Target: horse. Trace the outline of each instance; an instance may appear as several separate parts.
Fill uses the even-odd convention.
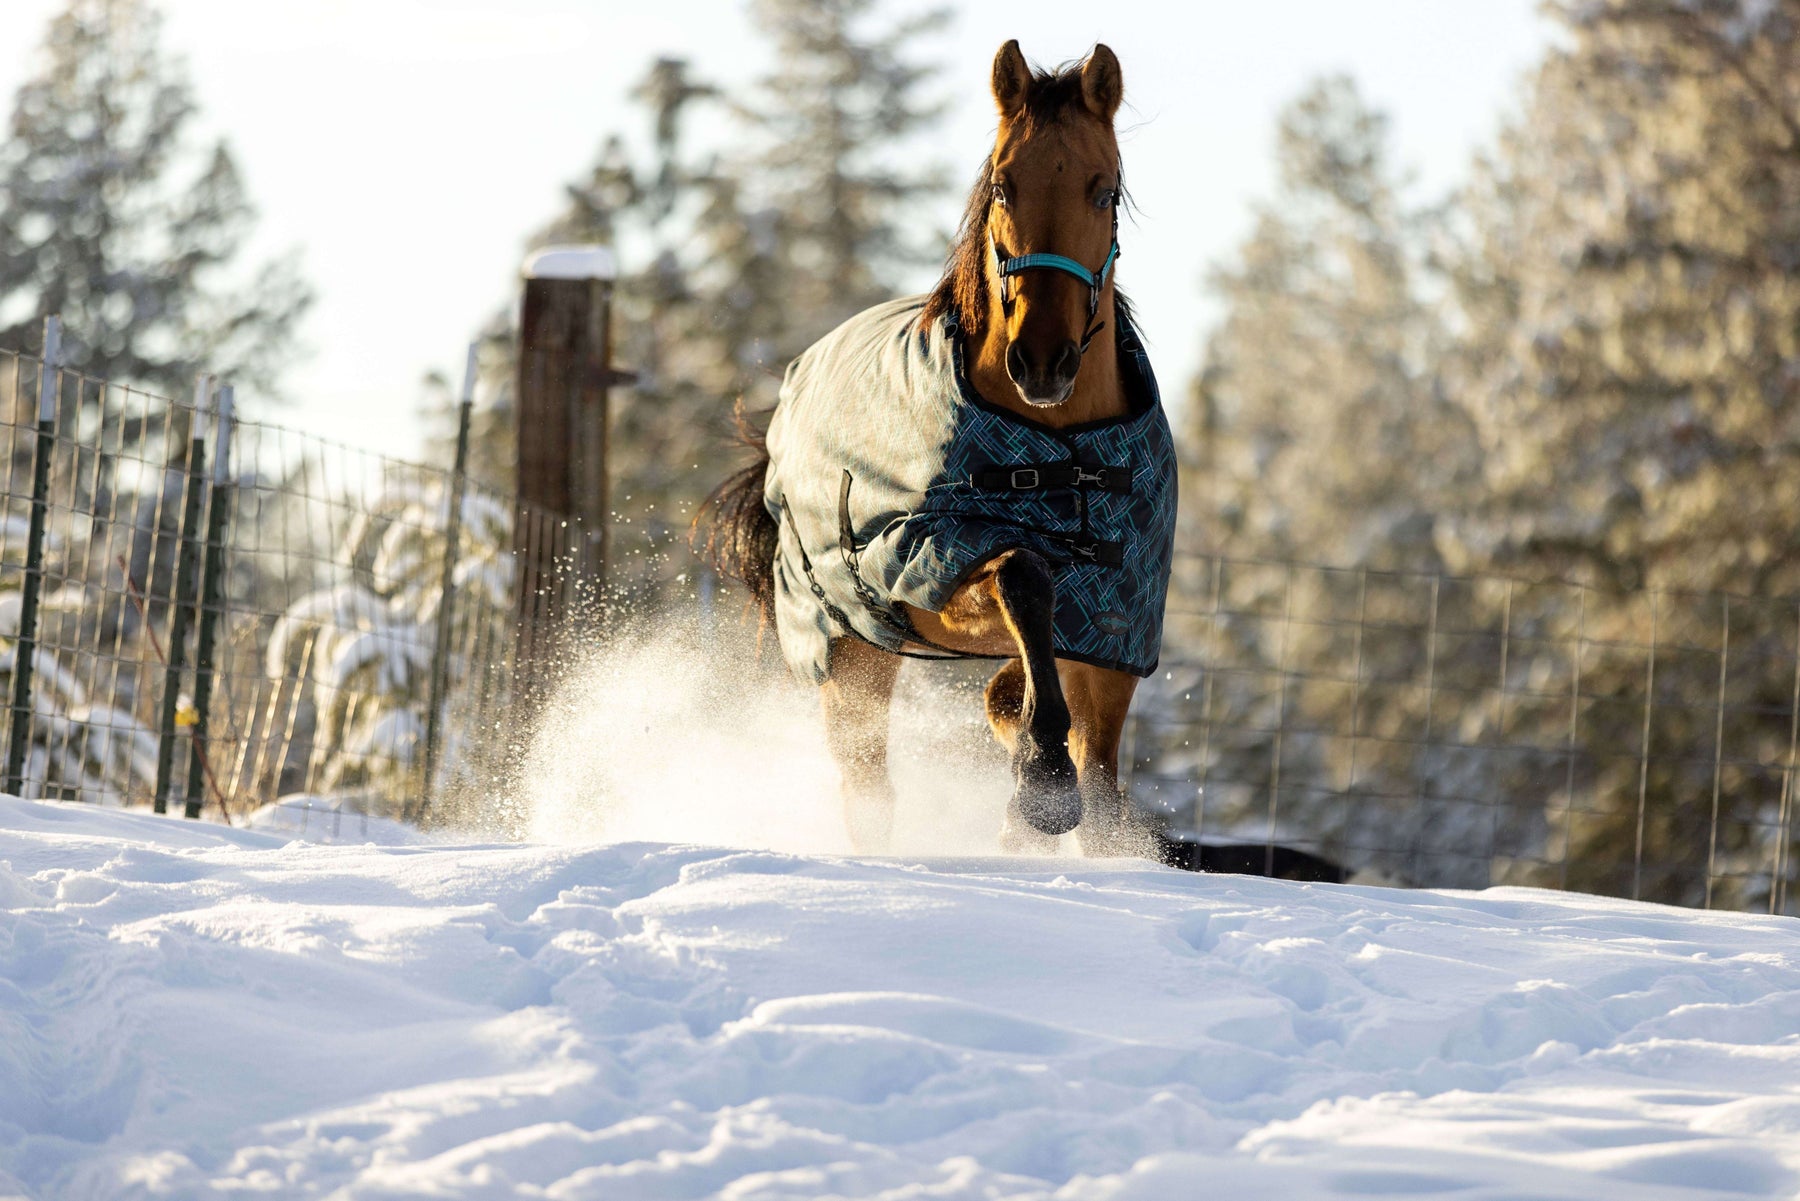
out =
[[[1124,181],[1114,122],[1124,94],[1120,61],[1103,43],[1079,63],[1048,71],[1030,66],[1015,39],[998,49],[990,83],[1000,119],[941,278],[929,294],[868,309],[816,344],[791,365],[765,435],[748,437],[757,459],[717,487],[703,510],[706,549],[716,571],[743,581],[796,675],[820,685],[828,747],[840,771],[848,831],[858,852],[883,850],[891,833],[895,795],[887,771],[888,709],[903,656],[1003,659],[984,692],[986,719],[1009,756],[1013,787],[999,838],[1009,853],[1052,853],[1061,835],[1075,830],[1083,854],[1127,854],[1171,845],[1137,818],[1117,782],[1120,739],[1137,681],[1155,671],[1174,539],[1177,464],[1150,364],[1115,276]]]

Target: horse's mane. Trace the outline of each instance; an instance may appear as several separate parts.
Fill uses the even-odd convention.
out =
[[[992,150],[983,158],[940,279],[928,295],[919,320],[926,325],[954,312],[963,330],[973,338],[984,333],[988,310],[986,299],[986,259],[989,254],[985,233],[992,197]],[[1048,72],[1034,67],[1024,106],[1015,120],[1024,122],[1027,134],[1058,125],[1074,113],[1086,112],[1081,83],[1081,63],[1075,62]],[[1125,294],[1114,284],[1114,302],[1120,323],[1131,321],[1131,307]],[[1117,204],[1122,208],[1130,204],[1120,163]]]

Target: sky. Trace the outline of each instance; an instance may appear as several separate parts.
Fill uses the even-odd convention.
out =
[[[421,453],[420,380],[432,368],[457,377],[467,341],[493,312],[516,301],[524,239],[558,211],[564,184],[582,175],[610,130],[643,140],[643,120],[625,96],[654,56],[685,56],[702,79],[747,82],[769,66],[740,0],[162,0],[166,45],[187,62],[208,131],[230,141],[261,216],[255,248],[264,254],[295,248],[319,298],[300,333],[304,351],[285,380],[286,404],[241,395],[252,413],[393,455]],[[1102,40],[1122,59],[1126,90],[1121,146],[1140,216],[1123,231],[1119,280],[1134,294],[1165,395],[1185,395],[1215,310],[1202,291],[1206,269],[1228,260],[1272,186],[1275,116],[1317,74],[1347,71],[1391,118],[1397,160],[1414,171],[1421,196],[1451,187],[1515,101],[1519,82],[1554,34],[1531,0],[1042,0],[1029,4],[963,0],[948,31],[919,46],[945,69],[935,84],[949,112],[931,146],[961,186],[991,142],[995,120],[986,80],[995,48],[1016,36],[1031,59],[1048,65],[1077,57]],[[35,68],[42,27],[63,0],[0,0],[10,31],[33,31],[0,44],[0,98],[6,102]],[[947,194],[927,220],[947,231],[954,223],[961,195]],[[890,0],[883,11],[899,16],[927,6]]]

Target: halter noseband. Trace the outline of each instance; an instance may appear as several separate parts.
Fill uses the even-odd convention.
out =
[[[1001,259],[991,231],[988,236],[991,255],[995,258],[1002,291],[1001,299],[1005,310],[1009,315],[1013,301],[1005,283],[1010,277],[1034,269],[1058,270],[1073,276],[1089,287],[1088,325],[1080,344],[1080,353],[1084,355],[1095,335],[1104,328],[1105,322],[1097,320],[1101,292],[1120,253],[1117,237],[1117,213],[1115,207],[1113,219],[1113,234],[1106,259],[1098,271],[1090,271],[1074,259],[1062,255],[1049,253],[1033,253]]]

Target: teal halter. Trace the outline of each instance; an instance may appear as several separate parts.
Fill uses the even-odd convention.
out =
[[[1062,255],[1049,253],[1034,253],[1002,259],[990,233],[990,252],[996,260],[1002,289],[1002,303],[1009,313],[1012,301],[1006,290],[1005,281],[1010,277],[1034,269],[1058,270],[1073,276],[1089,287],[1088,325],[1080,344],[1080,351],[1084,354],[1095,335],[1104,327],[1105,323],[1097,320],[1101,292],[1120,253],[1117,237],[1117,218],[1115,209],[1114,232],[1106,259],[1098,271],[1090,271],[1074,259]]]
[[[1111,244],[1106,260],[1097,272],[1091,272],[1075,260],[1058,254],[1036,253],[1012,257],[999,262],[998,271],[1002,279],[1032,269],[1056,269],[1072,275],[1089,286],[1097,301],[1097,294],[1104,284],[1119,253],[1119,246],[1115,239]]]

